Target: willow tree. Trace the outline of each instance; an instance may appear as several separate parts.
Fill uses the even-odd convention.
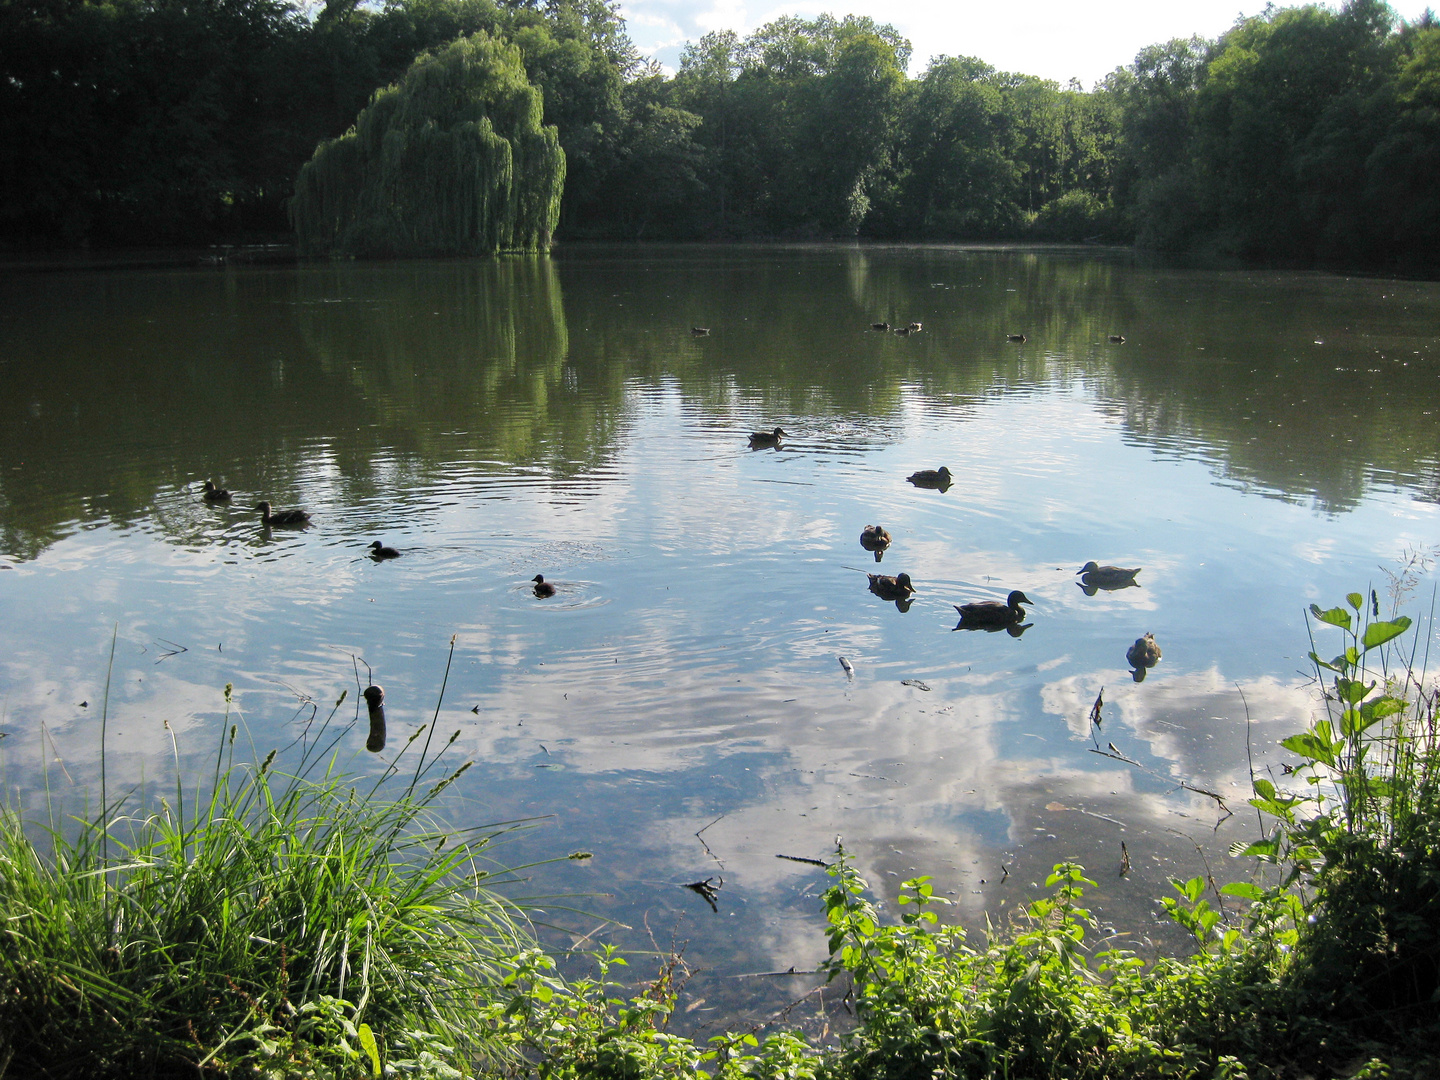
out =
[[[542,95],[527,79],[519,49],[482,33],[459,39],[435,54],[422,55],[397,84],[378,91],[347,134],[320,144],[299,175],[289,213],[303,254],[406,255],[474,254],[547,248],[558,217],[566,163],[555,128],[542,126]]]

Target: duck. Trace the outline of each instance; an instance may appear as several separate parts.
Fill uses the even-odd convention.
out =
[[[878,524],[864,527],[860,536],[860,544],[865,550],[878,553],[884,551],[891,543],[892,539],[890,533]]]
[[[1001,628],[1014,624],[1018,625],[1024,621],[1025,613],[1021,605],[1033,603],[1021,590],[1012,590],[1004,604],[997,601],[983,601],[954,606],[961,616],[961,623],[968,628],[992,627]]]
[[[908,326],[908,330],[913,333],[918,333],[922,331],[922,323],[918,322],[911,322]]]
[[[917,487],[944,490],[948,489],[953,483],[953,477],[948,467],[942,466],[936,470],[919,470],[907,477],[906,480]]]
[[[1014,343],[1025,343],[1027,340],[1027,336],[1022,333],[1020,334],[1011,334],[1007,335],[1007,341]]]
[[[207,479],[203,486],[203,500],[211,503],[228,502],[233,496],[229,490],[218,487],[213,480]]]
[[[750,433],[749,442],[752,448],[778,446],[783,438],[788,435],[778,426],[768,433],[763,431]]]
[[[1111,590],[1139,585],[1135,578],[1142,568],[1124,568],[1111,565],[1102,566],[1091,560],[1075,573],[1081,575],[1082,586]]]
[[[296,525],[303,525],[309,522],[311,515],[300,509],[283,510],[276,513],[272,511],[271,504],[267,501],[262,501],[253,508],[261,512],[263,525],[267,526],[279,525],[283,526]]]
[[[897,326],[892,329],[895,334],[904,336],[912,333],[912,328],[908,326]]]
[[[539,598],[544,598],[553,597],[556,593],[556,586],[550,582],[546,582],[541,574],[537,574],[533,579],[533,591],[535,596]]]
[[[887,322],[875,322],[871,324],[871,329],[877,331],[886,331],[890,329],[890,324]]]
[[[1125,335],[1115,334],[1108,335],[1108,342],[1115,344],[1124,344],[1126,340]]]
[[[1154,638],[1153,633],[1147,632],[1132,645],[1126,652],[1126,659],[1137,672],[1141,672],[1156,665],[1161,658],[1162,654],[1161,650]],[[1143,675],[1135,680],[1140,681]]]
[[[908,572],[893,576],[874,574],[867,574],[870,591],[884,600],[907,601],[915,591]]]
[[[386,546],[377,540],[368,545],[372,559],[379,560],[391,559],[400,557],[401,553],[395,548]]]
[[[693,336],[707,336],[711,333],[710,328],[693,326],[691,328],[691,332]]]

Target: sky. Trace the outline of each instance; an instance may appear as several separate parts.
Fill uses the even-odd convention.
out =
[[[1209,38],[1219,36],[1240,17],[1257,14],[1265,8],[1264,0],[1192,0],[1182,3],[1148,0],[1027,0],[1022,4],[966,0],[679,0],[622,0],[620,6],[632,38],[641,50],[674,71],[684,44],[712,31],[731,29],[743,35],[785,14],[813,17],[821,13],[865,15],[894,25],[913,45],[911,74],[919,74],[933,55],[974,55],[998,69],[1054,79],[1063,85],[1077,77],[1087,90],[1116,67],[1126,65],[1147,45],[1196,34]]]

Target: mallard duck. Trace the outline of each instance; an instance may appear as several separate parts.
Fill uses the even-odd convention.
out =
[[[1023,622],[1026,614],[1020,604],[1033,604],[1021,590],[1014,590],[1009,595],[1005,604],[995,601],[982,601],[955,606],[961,617],[961,623],[976,627],[1002,627]]]
[[[277,513],[272,512],[271,504],[267,501],[262,501],[253,508],[261,512],[263,525],[268,526],[279,525],[283,526],[307,524],[311,516],[306,512],[299,509],[282,510]]]
[[[1131,647],[1127,650],[1126,657],[1131,666],[1139,671],[1155,666],[1161,658],[1162,654],[1161,650],[1154,638],[1153,633],[1148,632],[1142,637],[1137,639]]]
[[[692,326],[691,330],[692,336],[707,336],[711,333],[710,328]]]
[[[1126,339],[1123,335],[1115,334],[1110,334],[1108,338],[1109,343],[1118,344],[1125,344]]]
[[[396,549],[384,545],[379,541],[374,541],[368,546],[372,558],[378,560],[391,559],[400,557],[401,553]]]
[[[749,442],[752,447],[778,446],[781,441],[787,435],[778,425],[772,432],[752,432],[749,437]]]
[[[543,575],[537,574],[532,580],[534,584],[533,591],[535,596],[541,598],[553,597],[556,593],[556,589],[555,585],[544,580]]]
[[[1027,335],[1023,334],[1011,334],[1007,335],[1007,341],[1015,343],[1025,343],[1027,340]]]
[[[893,576],[874,574],[868,574],[870,591],[883,599],[900,601],[909,599],[915,591],[908,573],[901,573]]]
[[[891,543],[892,539],[890,534],[880,525],[865,526],[860,535],[860,544],[865,550],[875,552],[884,551]]]
[[[871,324],[871,329],[878,331],[886,331],[890,329],[890,324],[887,322],[876,322]]]
[[[953,477],[948,467],[943,466],[936,470],[920,470],[907,477],[907,481],[918,487],[945,490],[953,484]]]
[[[1082,585],[1109,590],[1138,585],[1134,578],[1143,568],[1124,568],[1111,565],[1100,566],[1093,560],[1088,562],[1076,573],[1082,576]]]
[[[204,482],[202,499],[212,503],[227,502],[231,500],[232,496],[231,491],[218,487],[212,480],[208,479]]]

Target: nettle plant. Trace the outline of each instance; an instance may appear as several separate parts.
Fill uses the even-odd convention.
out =
[[[1423,656],[1417,669],[1417,641],[1406,653],[1391,644],[1412,628],[1410,617],[1379,618],[1378,596],[1349,593],[1345,605],[1326,609],[1311,605],[1311,659],[1323,696],[1323,711],[1308,729],[1281,742],[1301,759],[1292,776],[1303,788],[1285,791],[1268,778],[1255,777],[1252,805],[1275,819],[1278,827],[1260,842],[1237,846],[1235,853],[1256,856],[1284,868],[1278,890],[1303,899],[1302,946],[1294,977],[1332,1005],[1346,1004],[1390,1023],[1414,1023],[1417,1009],[1435,1016],[1440,1005],[1440,760],[1439,691],[1426,686]],[[1316,626],[1336,628],[1342,636],[1343,651],[1327,660],[1315,649]]]

